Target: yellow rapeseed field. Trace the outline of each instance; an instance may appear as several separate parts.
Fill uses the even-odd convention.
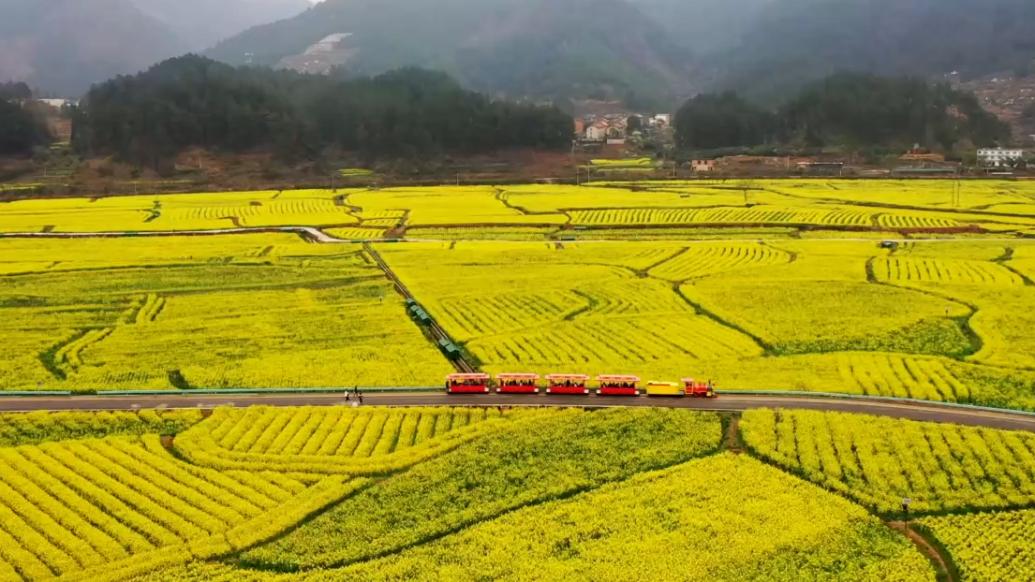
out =
[[[902,498],[911,498],[914,512],[927,512],[1026,507],[1035,502],[1035,474],[1030,470],[1035,462],[1035,436],[1029,433],[1004,431],[837,413],[759,410],[746,412],[740,424],[745,443],[756,454],[807,479],[841,493],[885,514],[899,513]]]
[[[400,298],[359,243],[369,240],[474,363],[490,371],[637,373],[646,379],[713,378],[724,389],[782,389],[841,392],[1035,408],[1035,344],[1029,331],[1035,323],[1035,243],[1016,235],[1035,230],[1035,184],[998,181],[705,180],[628,183],[480,185],[147,195],[0,203],[0,233],[181,231],[302,226],[321,228],[341,244],[307,244],[294,234],[242,234],[215,237],[155,239],[0,240],[0,323],[10,354],[0,365],[2,388],[335,387],[358,385],[438,385],[451,367],[406,317]]]
[[[296,236],[284,234],[155,239],[53,240],[0,240],[0,257],[14,257],[36,267],[5,275],[0,290],[0,327],[7,346],[0,368],[0,384],[6,389],[129,389],[187,387],[226,388],[384,386],[437,385],[452,368],[407,317],[403,300],[358,246],[306,244]]]
[[[978,582],[1012,582],[1030,578],[1035,569],[1035,552],[1033,552],[1031,535],[1035,528],[1035,510],[1028,510],[952,515],[925,518],[920,521],[921,526],[948,549],[964,580]]]
[[[654,580],[934,580],[930,564],[903,538],[891,532],[859,507],[749,458],[721,455],[633,479],[568,500],[525,509],[449,537],[381,560],[313,576],[308,579],[392,580],[440,577],[451,579],[621,580],[630,577]]]

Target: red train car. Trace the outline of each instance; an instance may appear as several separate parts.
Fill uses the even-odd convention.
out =
[[[691,378],[687,378],[683,380],[685,394],[690,397],[707,398],[715,398],[716,396],[714,386],[710,380],[706,383],[702,382],[698,382]]]
[[[546,377],[548,383],[547,394],[589,395],[588,383],[590,378],[586,375],[574,374],[554,374]]]
[[[638,386],[640,380],[637,376],[614,375],[605,375],[597,377],[599,388],[596,393],[601,396],[639,396],[640,392]]]
[[[446,384],[447,393],[452,394],[485,394],[490,392],[489,386],[490,378],[489,374],[474,373],[472,374],[453,374],[447,377]]]
[[[496,378],[498,387],[496,391],[502,394],[538,394],[540,391],[538,384],[540,376],[536,374],[499,374]]]

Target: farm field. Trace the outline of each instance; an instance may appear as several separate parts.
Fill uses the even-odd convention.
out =
[[[711,379],[723,390],[791,390],[1035,409],[1035,185],[1021,182],[786,181],[480,186],[245,192],[0,202],[0,246],[0,391],[311,389],[438,387],[459,364],[444,355],[440,341],[456,341],[464,364],[488,372],[633,373],[647,380]],[[866,580],[1011,582],[1032,578],[1035,516],[1035,437],[1029,433],[802,410],[707,413],[680,409],[388,408],[357,406],[0,414],[0,581],[15,580],[630,580]],[[30,238],[64,233],[110,233],[112,237]],[[321,233],[272,231],[270,227],[313,227]],[[902,498],[911,499],[909,521],[903,526]]]
[[[713,378],[724,389],[786,389],[899,397],[1035,409],[1031,325],[1035,293],[1027,273],[1034,243],[972,240],[904,243],[888,250],[869,240],[742,241],[582,243],[456,242],[374,246],[430,313],[488,371],[634,373],[645,379]]]
[[[437,386],[453,367],[422,328],[407,318],[407,307],[375,260],[379,255],[474,366],[489,372],[636,373],[646,380],[713,379],[721,389],[773,389],[904,397],[1035,410],[1035,308],[1035,239],[1035,183],[999,181],[722,180],[718,181],[465,186],[209,193],[0,202],[0,232],[25,234],[179,232],[245,228],[234,235],[62,239],[0,238],[0,324],[10,355],[0,362],[0,390],[311,388]],[[254,231],[271,227],[315,227],[341,242],[310,244],[295,234]]]
[[[1016,181],[949,181],[753,180],[703,181],[682,182],[592,183],[582,186],[557,185],[449,186],[371,189],[299,190],[88,197],[51,200],[31,199],[0,203],[0,232],[102,232],[183,231],[292,226],[313,226],[344,231],[388,228],[421,229],[425,235],[459,229],[541,229],[544,239],[626,229],[623,237],[650,236],[645,230],[678,228],[690,239],[696,229],[783,229],[784,237],[802,231],[826,230],[854,233],[881,232],[912,236],[936,233],[1002,234],[1035,231],[1035,183]]]
[[[1032,550],[1031,532],[1035,529],[1035,511],[1031,510],[1010,511],[929,517],[920,520],[920,525],[949,550],[964,579],[1004,582],[1029,578],[1035,570],[1035,554]]]
[[[744,453],[726,450],[731,416],[667,409],[552,410],[331,408],[229,409],[167,417],[179,424],[158,427],[148,412],[84,418],[84,413],[37,413],[30,422],[15,414],[0,415],[3,434],[18,434],[10,425],[37,427],[21,441],[14,436],[0,447],[0,539],[0,580],[44,580],[58,575],[83,580],[375,580],[467,578],[617,580],[634,573],[658,580],[935,580],[936,568],[913,543],[847,494],[828,490]],[[1028,567],[1023,550],[1027,539],[1024,511],[973,514],[961,509],[946,514],[917,511],[917,523],[950,548],[958,547],[964,580],[997,580]],[[1001,521],[990,542],[1002,550],[977,562],[962,538],[971,517]],[[86,424],[101,428],[110,424],[124,430],[70,434],[67,426]],[[192,434],[205,434],[220,445],[198,458],[199,442]],[[939,469],[947,476],[969,462],[948,458]],[[392,463],[399,455],[410,455],[406,464]],[[901,436],[892,429],[884,439],[891,441]],[[721,538],[724,551],[712,551]]]
[[[324,246],[305,243],[295,235],[254,235],[162,239],[0,240],[0,257],[17,259],[0,274],[0,328],[6,340],[5,356],[0,366],[0,384],[7,390],[159,389],[201,387],[339,387],[345,385],[435,385],[452,368],[406,316],[405,307],[380,270],[363,255],[359,246]]]
[[[1035,437],[1030,434],[834,413],[799,411],[748,411],[740,425],[747,446],[757,455],[823,486],[841,493],[878,512],[889,514],[898,511],[903,497],[911,498],[913,510],[924,512],[999,509],[1031,506],[1035,500]]]

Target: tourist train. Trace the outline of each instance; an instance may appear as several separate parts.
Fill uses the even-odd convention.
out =
[[[590,387],[591,377],[583,374],[552,374],[541,378],[538,374],[526,373],[506,373],[497,375],[494,381],[490,374],[481,373],[450,374],[446,380],[446,391],[450,394],[488,394],[494,391],[500,394],[518,394],[533,395],[543,393],[554,395],[589,395],[594,393],[600,396],[638,396],[715,398],[716,394],[712,381],[700,382],[690,378],[683,379],[680,383],[651,381],[644,383],[637,376],[623,375],[601,375],[595,379],[595,389]]]

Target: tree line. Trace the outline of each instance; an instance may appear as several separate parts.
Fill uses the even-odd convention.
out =
[[[973,95],[955,90],[944,84],[930,84],[922,80],[909,78],[885,78],[864,74],[840,73],[805,87],[796,97],[779,107],[767,109],[749,102],[734,93],[700,95],[689,100],[677,112],[675,126],[678,145],[684,149],[699,150],[767,145],[784,145],[801,148],[817,148],[839,146],[855,149],[884,149],[898,151],[917,143],[929,149],[950,152],[962,146],[984,146],[1009,141],[1010,129],[1005,123],[983,109]]]
[[[140,75],[119,77],[94,87],[82,101],[74,116],[73,145],[82,155],[117,155],[134,163],[156,164],[191,146],[229,152],[270,149],[283,156],[309,157],[331,146],[373,158],[384,156],[403,157],[479,151],[513,147],[558,148],[570,144],[573,119],[556,108],[496,101],[466,90],[445,74],[410,67],[370,78],[347,79],[340,75],[318,76],[263,68],[233,67],[201,57],[190,55],[163,62]]]
[[[0,155],[25,155],[31,153],[35,147],[47,144],[52,139],[43,114],[28,101],[32,96],[31,89],[23,82],[2,82],[0,86]]]

